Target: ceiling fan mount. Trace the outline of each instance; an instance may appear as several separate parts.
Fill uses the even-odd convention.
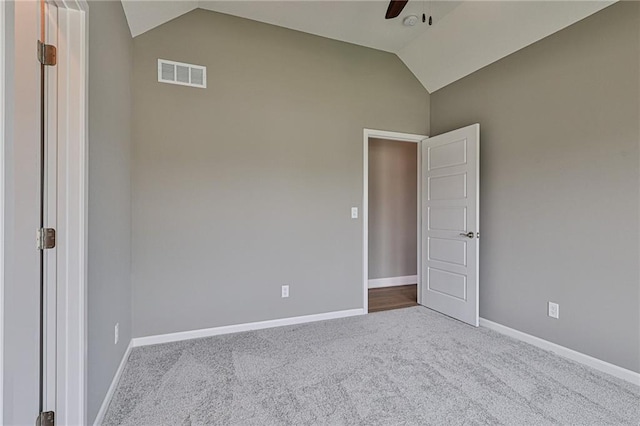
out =
[[[408,0],[391,0],[388,7],[385,15],[385,19],[392,19],[398,17],[408,2]],[[426,21],[426,15],[423,11],[422,18],[422,22],[425,23]],[[428,25],[431,26],[433,21],[431,16],[429,16],[428,21]]]

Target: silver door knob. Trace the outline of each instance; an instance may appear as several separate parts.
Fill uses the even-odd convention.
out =
[[[458,235],[469,238],[474,238],[474,234],[473,232],[470,232],[466,233],[461,233]]]

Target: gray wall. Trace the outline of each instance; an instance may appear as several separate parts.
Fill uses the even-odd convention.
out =
[[[363,127],[418,133],[428,132],[429,94],[395,55],[213,12],[196,10],[134,39],[134,124],[133,271],[134,337],[363,307],[361,222],[350,218],[350,207],[362,207]],[[207,65],[208,86],[207,90],[157,83],[157,58]],[[279,287],[290,284],[290,297],[282,300]]]
[[[565,346],[634,371],[640,371],[639,200],[639,102],[640,2],[619,3],[436,92],[431,97],[431,117],[432,135],[477,122],[481,123],[481,168],[480,313],[482,317]],[[546,317],[547,301],[560,303],[560,320]]]
[[[37,31],[37,2],[6,2],[8,27],[6,33],[7,48],[5,65],[7,69],[6,118],[7,131],[4,137],[6,167],[5,172],[5,215],[4,304],[3,403],[4,413],[0,423],[7,425],[34,424],[38,411],[39,290],[39,255],[34,243],[34,233],[39,225],[39,105],[40,93],[38,84],[40,72],[39,64],[34,53]]]
[[[131,304],[131,144],[133,43],[120,1],[91,1],[89,16],[89,225],[88,284],[88,419],[93,422],[131,338],[132,321]],[[114,345],[114,325],[119,322],[119,343]]]
[[[369,257],[369,279],[417,275],[417,143],[393,141],[371,138],[369,142],[369,233],[368,237]]]

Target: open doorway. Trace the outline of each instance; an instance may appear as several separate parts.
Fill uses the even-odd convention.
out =
[[[420,264],[420,245],[419,241],[420,219],[420,143],[426,136],[367,130],[365,130],[365,201],[364,205],[365,261],[365,306],[372,312],[416,306],[419,300]]]
[[[417,221],[418,215],[417,211],[418,147],[416,143],[376,138],[369,138],[369,203],[368,207],[369,219],[369,277],[368,284],[369,312],[373,312],[417,306],[417,241],[415,237],[418,233]]]
[[[479,161],[480,126],[477,123],[429,138],[422,136],[364,129],[363,219],[363,277],[364,311],[369,312],[370,261],[377,262],[369,256],[370,239],[369,214],[369,169],[370,139],[381,139],[394,142],[415,142],[417,149],[417,234],[416,263],[417,303],[424,306],[477,327],[479,323]],[[381,282],[389,288],[389,284],[408,284],[397,281],[407,278],[388,277],[394,279]]]

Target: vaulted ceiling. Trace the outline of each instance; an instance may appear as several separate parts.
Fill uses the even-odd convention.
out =
[[[616,1],[430,1],[410,0],[399,18],[388,20],[383,19],[388,1],[337,1],[315,0],[254,1],[170,0],[160,1],[122,0],[132,35],[137,36],[197,8],[211,10],[390,52],[397,54],[428,91],[432,92],[553,33],[558,31],[606,7]],[[402,19],[410,15],[421,16],[423,12],[433,16],[433,26],[423,24],[420,19],[414,27],[403,26]]]

